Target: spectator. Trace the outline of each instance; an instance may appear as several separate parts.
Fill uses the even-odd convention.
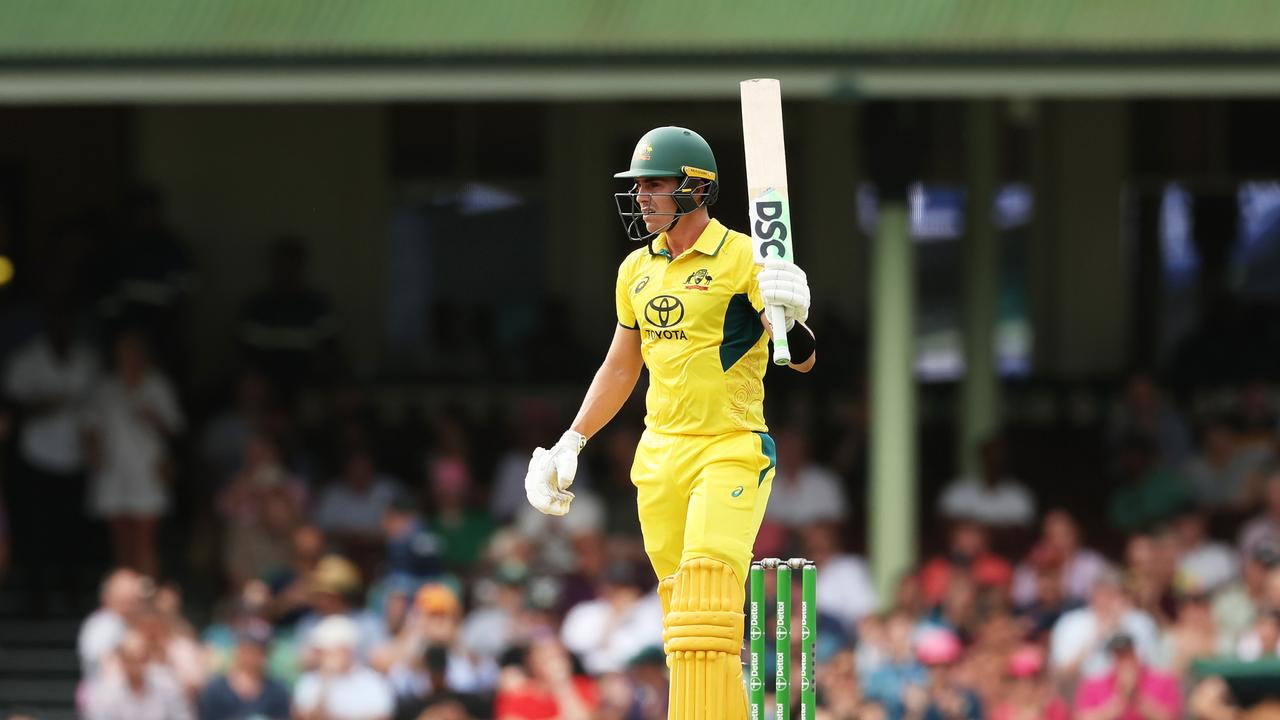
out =
[[[225,522],[223,560],[230,584],[237,588],[250,579],[264,577],[288,565],[291,535],[301,522],[305,511],[307,492],[305,484],[284,467],[275,441],[264,433],[257,433],[249,438],[245,446],[243,465],[217,499],[218,510]]]
[[[814,561],[821,570],[818,575],[816,597],[818,613],[828,614],[840,622],[846,633],[853,634],[859,620],[876,609],[878,602],[875,590],[865,563],[860,556],[840,552],[839,543],[840,534],[838,524],[834,522],[820,522],[799,529],[805,557]]]
[[[1219,649],[1219,636],[1210,610],[1210,594],[1200,591],[1191,590],[1180,593],[1176,618],[1173,624],[1165,630],[1161,642],[1159,666],[1176,677],[1184,677],[1195,660],[1215,656]]]
[[[959,638],[949,630],[934,628],[922,632],[917,644],[916,653],[921,663],[929,669],[929,678],[926,686],[908,686],[904,692],[903,702],[906,709],[905,717],[914,720],[981,720],[984,716],[980,699],[975,692],[959,683],[956,674],[956,667],[963,653]]]
[[[199,442],[199,456],[205,477],[211,488],[217,488],[242,469],[246,448],[254,435],[265,430],[268,414],[273,404],[273,389],[264,374],[251,369],[241,370],[236,380],[231,404],[219,411],[206,423]]]
[[[997,436],[985,440],[979,445],[980,469],[978,477],[968,476],[957,478],[943,490],[938,503],[938,514],[946,519],[975,521],[991,528],[1011,528],[1031,527],[1035,517],[1035,498],[1027,487],[1007,472],[1004,441]]]
[[[499,460],[496,467],[489,504],[490,515],[496,522],[509,523],[526,504],[523,492],[525,476],[528,470],[529,458],[541,437],[557,424],[551,407],[543,401],[532,399],[522,399],[515,410],[515,418],[509,423],[509,433],[513,441]]]
[[[177,632],[167,617],[156,609],[153,603],[144,605],[133,621],[133,629],[145,639],[150,659],[153,663],[167,668],[187,696],[194,699],[207,677],[206,659],[200,646],[190,637]]]
[[[1264,381],[1254,379],[1246,383],[1240,388],[1235,408],[1230,417],[1231,424],[1244,442],[1250,444],[1255,443],[1268,445],[1274,442],[1277,428],[1277,416],[1272,391]]]
[[[301,650],[304,665],[312,668],[317,659],[309,642],[313,629],[326,619],[333,616],[344,617],[356,626],[358,644],[353,647],[360,662],[366,662],[372,650],[385,642],[386,636],[384,625],[376,614],[362,607],[363,597],[361,576],[359,570],[347,559],[338,555],[328,555],[320,559],[310,576],[310,613],[298,621],[297,633],[303,643]]]
[[[1200,507],[1211,510],[1243,510],[1257,500],[1257,477],[1271,456],[1271,448],[1264,444],[1243,444],[1238,441],[1235,433],[1227,422],[1222,420],[1211,420],[1203,432],[1203,451],[1188,461],[1184,472],[1195,489]]]
[[[314,516],[315,524],[341,547],[361,554],[365,549],[381,544],[383,537],[382,523],[386,512],[399,489],[397,481],[379,473],[372,454],[367,448],[357,447],[349,450],[343,464],[342,476],[320,494]]]
[[[144,579],[131,569],[121,568],[112,572],[103,583],[100,595],[100,608],[85,619],[80,628],[77,643],[83,678],[90,679],[96,677],[103,661],[119,644],[127,628],[141,608],[144,596]]]
[[[1121,404],[1111,416],[1108,429],[1108,440],[1114,451],[1121,451],[1128,438],[1137,436],[1144,438],[1153,449],[1157,462],[1166,466],[1180,466],[1188,457],[1192,447],[1191,436],[1186,424],[1173,407],[1168,404],[1162,391],[1150,375],[1143,373],[1136,373],[1128,380]]]
[[[123,636],[115,653],[118,672],[105,673],[92,682],[87,697],[85,714],[88,720],[189,720],[194,717],[189,703],[173,673],[165,666],[150,660],[147,640],[139,633],[128,630]]]
[[[1041,545],[1034,548],[1028,557],[1019,567],[1015,574],[1015,589],[1026,591],[1018,584],[1027,582],[1027,575],[1033,575],[1033,588],[1030,601],[1019,604],[1016,613],[1028,623],[1031,639],[1045,639],[1053,626],[1064,613],[1079,606],[1080,602],[1069,600],[1065,592],[1065,575],[1061,568],[1060,556],[1047,546]]]
[[[311,610],[312,590],[311,579],[325,552],[325,539],[322,532],[313,525],[303,525],[293,532],[291,540],[291,556],[288,566],[268,575],[266,579],[271,593],[268,615],[277,624],[291,626]]]
[[[523,675],[498,691],[494,712],[496,720],[589,720],[598,703],[598,695],[595,682],[587,676],[575,674],[571,660],[566,650],[554,637],[544,637],[533,642],[527,650]]]
[[[1246,557],[1241,578],[1219,591],[1213,599],[1211,611],[1220,636],[1219,647],[1228,650],[1235,648],[1241,636],[1248,628],[1259,610],[1264,604],[1264,594],[1270,581],[1269,573],[1280,565],[1280,551],[1268,545],[1259,545]],[[1280,573],[1275,578],[1280,582]]]
[[[380,675],[358,661],[356,649],[361,644],[360,631],[355,622],[341,615],[330,615],[315,626],[307,640],[317,655],[315,669],[302,677],[294,688],[292,700],[294,719],[299,720],[390,720],[395,708],[394,694],[388,682]]]
[[[289,716],[289,694],[281,684],[267,675],[268,648],[271,640],[271,627],[259,620],[245,624],[237,633],[233,659],[226,672],[215,677],[200,693],[198,708],[200,720],[240,720],[246,718],[261,718],[265,720],[286,720]]]
[[[399,488],[384,512],[382,526],[386,542],[384,574],[387,578],[405,580],[416,585],[438,578],[444,571],[443,550],[443,540],[427,528],[419,513],[417,499],[409,492]]]
[[[981,588],[994,588],[1002,592],[1007,592],[1011,581],[1012,570],[1008,562],[988,549],[987,531],[984,526],[974,521],[960,519],[952,523],[949,546],[947,555],[933,558],[920,571],[921,592],[925,602],[931,606],[941,603],[953,572],[967,572]]]
[[[1258,613],[1249,631],[1243,634],[1236,648],[1236,657],[1242,660],[1249,661],[1280,658],[1280,610],[1268,608]]]
[[[1006,694],[993,708],[990,720],[1068,720],[1070,716],[1068,705],[1055,691],[1047,676],[1044,652],[1038,645],[1023,645],[1009,655],[1006,668],[1007,688]]]
[[[1207,519],[1202,513],[1189,511],[1176,516],[1171,525],[1172,541],[1178,554],[1176,582],[1180,587],[1189,591],[1213,592],[1237,579],[1240,571],[1240,564],[1236,549],[1227,544],[1208,538]]]
[[[587,672],[594,675],[624,670],[628,661],[648,646],[659,645],[663,642],[663,613],[658,597],[641,577],[640,571],[630,561],[616,560],[607,567],[600,599],[582,602],[572,608],[563,620],[561,639],[565,647],[580,658]]]
[[[496,658],[507,650],[520,642],[520,619],[526,600],[525,587],[528,580],[527,572],[521,564],[505,564],[498,567],[493,578],[477,583],[476,594],[480,599],[480,604],[467,615],[461,630],[461,643],[468,652],[483,657]]]
[[[1152,441],[1147,436],[1135,434],[1125,439],[1119,448],[1117,482],[1108,500],[1108,518],[1114,528],[1127,533],[1150,531],[1196,501],[1195,491],[1186,480],[1166,466],[1159,464]]]
[[[901,720],[907,711],[903,700],[909,687],[923,688],[928,681],[928,671],[915,657],[913,645],[914,618],[904,613],[896,612],[885,621],[885,643],[887,647],[887,656],[880,666],[868,672],[865,677],[865,692],[867,699],[883,706],[890,720]]]
[[[1107,568],[1106,560],[1096,551],[1083,546],[1077,522],[1066,510],[1059,508],[1047,512],[1042,522],[1041,538],[1015,573],[1013,584],[1013,599],[1016,605],[1023,606],[1030,604],[1035,596],[1035,576],[1038,571],[1035,566],[1038,561],[1042,567],[1055,566],[1061,571],[1062,591],[1068,603],[1084,603],[1089,596],[1094,582]]]
[[[1171,623],[1176,613],[1175,581],[1177,568],[1177,547],[1171,534],[1165,532],[1155,535],[1135,535],[1129,538],[1126,548],[1128,591],[1135,606],[1148,614],[1162,627]]]
[[[831,470],[813,461],[804,434],[792,429],[785,429],[777,434],[777,470],[765,517],[766,521],[778,524],[792,531],[799,530],[811,524],[823,522],[839,522],[847,512],[847,502],[838,476]]]
[[[96,387],[87,409],[87,421],[90,444],[89,458],[94,469],[90,493],[90,508],[109,523],[116,565],[132,567],[149,576],[154,576],[158,568],[156,533],[158,521],[168,508],[168,486],[173,480],[173,466],[169,459],[167,442],[183,428],[184,418],[175,393],[168,379],[152,366],[146,339],[133,330],[116,337],[114,373]]]
[[[1280,548],[1280,465],[1274,465],[1267,469],[1264,484],[1264,511],[1246,523],[1241,531],[1239,543],[1241,552],[1246,558],[1260,546]]]
[[[308,286],[306,281],[307,247],[300,237],[286,236],[275,240],[270,249],[270,274],[268,285],[250,298],[246,304],[239,328],[240,339],[249,358],[290,395],[304,382],[331,375],[337,355],[336,343],[338,324],[329,300],[323,293]]]
[[[1087,606],[1067,613],[1061,617],[1051,634],[1050,652],[1052,667],[1056,674],[1065,679],[1092,678],[1105,674],[1111,670],[1113,654],[1108,651],[1106,644],[1111,637],[1118,633],[1125,633],[1135,648],[1139,657],[1146,663],[1155,662],[1158,650],[1158,631],[1155,623],[1149,615],[1134,608],[1123,589],[1118,575],[1108,572],[1097,580]]]
[[[373,652],[373,666],[387,673],[398,696],[402,698],[420,699],[442,688],[431,684],[430,669],[424,666],[425,652],[430,646],[443,648],[447,655],[445,678],[450,691],[469,694],[491,691],[497,682],[498,668],[492,658],[470,656],[462,647],[460,641],[461,604],[457,596],[448,586],[441,584],[428,584],[419,589],[414,600],[414,605],[400,632],[389,642],[383,644]]]
[[[1240,710],[1226,682],[1221,677],[1210,676],[1199,683],[1192,691],[1187,700],[1187,714],[1194,720],[1236,720],[1240,715]]]
[[[467,720],[471,718],[484,718],[492,716],[492,703],[486,701],[486,696],[456,692],[447,682],[449,655],[447,648],[434,645],[426,647],[422,663],[428,675],[427,686],[432,689],[425,697],[401,700],[397,717],[449,720]]]
[[[858,675],[854,650],[845,648],[838,651],[831,659],[815,668],[815,681],[817,685],[817,705],[821,708],[817,717],[826,720],[860,720],[860,713],[863,708],[864,700]]]
[[[1084,680],[1077,691],[1074,706],[1077,720],[1177,720],[1181,717],[1182,699],[1180,684],[1177,678],[1154,669],[1141,659],[1132,638],[1124,634],[1117,634],[1106,643],[1106,649],[1112,659],[1112,669],[1105,674]]]
[[[482,511],[470,506],[471,475],[466,463],[458,457],[439,457],[428,465],[428,477],[434,514],[429,521],[429,528],[443,539],[446,564],[450,570],[465,575],[481,557],[485,544],[495,529],[492,520]]]
[[[75,336],[73,315],[68,308],[57,306],[47,309],[43,333],[15,351],[7,366],[3,388],[22,418],[17,446],[15,473],[5,479],[14,505],[22,511],[11,516],[17,558],[33,591],[32,606],[38,613],[48,607],[48,589],[63,585],[75,603],[79,582],[78,572],[89,537],[85,530],[85,460],[81,445],[80,420],[83,408],[98,380],[101,364],[92,349]],[[62,575],[61,583],[47,584],[46,575],[51,572]]]

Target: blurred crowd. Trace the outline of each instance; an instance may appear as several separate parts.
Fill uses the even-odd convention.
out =
[[[237,366],[212,394],[191,386],[180,332],[193,272],[152,196],[140,192],[120,226],[113,265],[94,258],[99,239],[75,225],[59,237],[37,284],[7,302],[0,329],[5,355],[0,435],[7,449],[0,516],[0,572],[28,598],[30,615],[68,608],[86,613],[77,643],[82,676],[77,703],[89,720],[277,718],[641,720],[666,717],[667,677],[661,646],[661,610],[639,532],[628,471],[642,424],[632,407],[587,446],[568,517],[543,517],[524,501],[523,478],[531,449],[561,432],[566,408],[536,396],[510,399],[486,410],[444,404],[388,416],[365,384],[344,373],[331,303],[305,280],[305,242],[284,237],[270,247],[268,285],[243,303]],[[845,387],[821,408],[773,413],[779,468],[755,554],[817,561],[819,718],[896,720],[1078,718],[1085,720],[1219,720],[1258,710],[1236,676],[1280,661],[1280,440],[1273,387],[1242,382],[1209,403],[1178,402],[1149,375],[1135,373],[1117,394],[1096,442],[1102,480],[1049,492],[1032,459],[1015,470],[1011,436],[992,437],[975,450],[976,468],[927,493],[926,556],[885,598],[878,595],[857,549],[864,490],[866,404]],[[100,584],[98,608],[78,608],[90,582]]]

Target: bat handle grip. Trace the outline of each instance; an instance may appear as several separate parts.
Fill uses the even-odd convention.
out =
[[[770,322],[773,332],[773,342],[774,346],[773,361],[776,365],[788,365],[791,360],[786,328],[785,309],[779,305],[770,305],[767,309]]]

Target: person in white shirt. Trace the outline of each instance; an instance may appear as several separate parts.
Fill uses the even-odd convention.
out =
[[[15,472],[6,479],[12,498],[12,521],[17,561],[27,576],[33,608],[41,611],[48,603],[47,590],[62,586],[73,598],[77,593],[78,567],[83,564],[87,525],[84,520],[85,466],[81,443],[80,413],[100,373],[98,357],[89,346],[75,338],[72,315],[63,308],[53,307],[46,312],[44,332],[17,350],[11,358],[4,374],[4,392],[20,412],[21,422],[17,446]],[[46,575],[59,572],[65,576],[56,580]]]
[[[79,630],[77,644],[82,676],[86,679],[92,679],[98,674],[103,660],[116,648],[124,635],[128,624],[140,609],[144,595],[143,578],[131,569],[123,568],[111,573],[103,583],[101,591],[101,607],[84,620]]]
[[[1229,544],[1208,538],[1207,519],[1202,513],[1186,512],[1173,519],[1171,526],[1174,541],[1179,555],[1175,580],[1181,587],[1189,591],[1212,593],[1229,584],[1239,577],[1241,564],[1237,550]]]
[[[1150,615],[1134,608],[1122,586],[1120,577],[1116,572],[1109,570],[1095,581],[1088,606],[1068,612],[1061,616],[1051,631],[1050,644],[1051,663],[1056,675],[1067,681],[1096,677],[1111,670],[1112,660],[1106,648],[1107,642],[1117,634],[1123,633],[1131,638],[1138,655],[1145,664],[1155,664],[1159,656],[1159,632],[1156,624]]]
[[[986,439],[980,446],[981,476],[966,476],[957,478],[942,491],[938,506],[939,514],[948,519],[972,520],[993,528],[1030,527],[1034,521],[1036,512],[1034,496],[1022,483],[1006,474],[1004,442],[999,437]]]
[[[115,372],[97,386],[86,410],[85,424],[89,441],[89,455],[93,469],[90,488],[90,508],[98,516],[106,520],[110,528],[115,564],[134,568],[153,578],[158,568],[156,533],[158,522],[168,509],[169,500],[168,485],[172,475],[168,452],[169,439],[183,429],[185,420],[173,387],[167,378],[152,366],[146,339],[137,331],[125,331],[115,339]]]
[[[816,591],[817,610],[820,614],[832,616],[839,621],[849,636],[855,636],[857,623],[864,617],[877,609],[878,602],[875,588],[864,560],[856,554],[841,552],[839,524],[834,522],[824,522],[805,527],[800,531],[805,558],[813,560],[819,569]]]
[[[765,515],[766,521],[780,525],[790,530],[797,530],[812,523],[843,520],[847,511],[847,503],[839,476],[831,470],[812,461],[806,439],[800,432],[786,429],[775,433],[778,465]]]
[[[1028,607],[1036,602],[1036,563],[1031,560],[1035,558],[1061,568],[1062,592],[1069,603],[1084,603],[1091,593],[1094,582],[1107,570],[1107,561],[1101,554],[1084,546],[1077,523],[1067,511],[1061,508],[1048,511],[1042,521],[1041,537],[1028,553],[1026,558],[1015,571],[1012,594],[1015,605],[1019,607]]]
[[[295,720],[389,720],[395,709],[395,698],[390,684],[384,677],[356,661],[355,650],[359,642],[359,629],[353,621],[341,615],[325,617],[310,633],[310,644],[318,653],[317,669],[301,676],[293,691],[293,711]]]
[[[642,580],[640,571],[627,561],[615,561],[606,568],[601,596],[597,599],[580,602],[568,611],[561,629],[561,640],[568,649],[580,657],[587,672],[592,675],[626,670],[628,661],[650,646],[661,646],[663,641],[663,611],[658,597]]]
[[[372,453],[364,448],[357,447],[348,451],[343,466],[343,474],[321,492],[313,520],[329,537],[337,539],[340,545],[382,545],[382,522],[385,514],[401,488],[395,479],[379,473]]]

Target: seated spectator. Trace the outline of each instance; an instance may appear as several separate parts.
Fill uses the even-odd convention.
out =
[[[1187,715],[1194,720],[1237,720],[1241,714],[1241,708],[1237,705],[1228,685],[1222,677],[1210,676],[1199,683],[1191,692],[1187,700]]]
[[[1181,514],[1174,519],[1170,526],[1173,544],[1178,556],[1175,582],[1184,590],[1211,593],[1237,579],[1240,571],[1240,564],[1236,549],[1227,544],[1209,538],[1206,517],[1201,513],[1190,511]]]
[[[1154,669],[1140,658],[1132,638],[1124,634],[1116,634],[1105,644],[1112,661],[1112,669],[1099,676],[1085,679],[1077,690],[1074,705],[1077,720],[1177,720],[1181,717],[1182,705],[1181,687],[1177,678]]]
[[[449,685],[448,678],[449,652],[447,648],[436,645],[426,647],[422,662],[428,676],[427,686],[432,689],[422,698],[399,698],[397,717],[461,720],[492,717],[492,704],[490,696],[470,693],[459,693]]]
[[[890,720],[901,720],[907,709],[902,701],[909,687],[924,688],[928,679],[928,671],[915,657],[913,641],[914,618],[904,613],[896,612],[885,621],[885,642],[887,655],[876,669],[868,671],[864,678],[865,693],[867,700],[883,705]]]
[[[444,584],[427,584],[417,591],[413,606],[401,630],[394,638],[375,649],[372,662],[373,667],[387,673],[396,694],[402,701],[419,700],[442,688],[432,685],[431,670],[424,665],[427,649],[433,647],[443,648],[448,656],[444,677],[451,692],[471,694],[491,691],[497,682],[498,667],[492,658],[474,657],[465,651],[460,643],[461,603],[454,591]]]
[[[1041,537],[1015,573],[1013,583],[1013,599],[1016,606],[1025,606],[1032,602],[1035,595],[1035,576],[1041,567],[1056,566],[1061,574],[1062,592],[1068,603],[1081,604],[1088,598],[1094,582],[1107,568],[1106,560],[1096,551],[1083,546],[1078,525],[1067,511],[1059,508],[1047,512],[1042,522]]]
[[[1021,603],[1017,608],[1017,615],[1027,623],[1030,637],[1037,640],[1045,638],[1062,614],[1082,604],[1068,599],[1064,590],[1064,577],[1058,557],[1051,549],[1042,545],[1036,547],[1015,573],[1015,588],[1019,588],[1019,583],[1026,583],[1028,575],[1033,575],[1031,601]]]
[[[1202,441],[1203,451],[1190,459],[1185,467],[1184,472],[1196,491],[1199,507],[1211,510],[1236,510],[1245,509],[1257,500],[1257,479],[1271,456],[1272,449],[1264,444],[1238,442],[1236,434],[1225,420],[1212,420],[1205,428]]]
[[[1140,435],[1132,435],[1120,447],[1115,485],[1108,500],[1108,518],[1113,528],[1126,533],[1149,531],[1172,518],[1182,509],[1194,503],[1195,491],[1183,477],[1166,466],[1160,465],[1150,438]]]
[[[301,677],[294,689],[292,699],[293,715],[296,720],[390,720],[395,708],[394,694],[387,680],[358,661],[356,650],[361,641],[359,628],[352,620],[341,615],[330,615],[317,624],[311,632],[308,641],[317,654],[315,669]]]
[[[498,567],[493,577],[480,582],[476,593],[481,599],[480,604],[467,614],[461,629],[461,641],[464,648],[473,655],[495,658],[519,643],[520,617],[526,601],[525,591],[528,575],[524,567],[517,564],[506,564]]]
[[[1244,384],[1240,389],[1234,409],[1229,418],[1232,427],[1244,443],[1258,443],[1268,445],[1274,442],[1277,429],[1277,414],[1272,390],[1264,381],[1253,380]]]
[[[1258,613],[1250,629],[1243,634],[1235,650],[1236,657],[1242,660],[1251,661],[1280,658],[1280,611],[1273,609],[1267,609]]]
[[[382,526],[386,540],[385,564],[383,570],[384,576],[391,579],[406,580],[419,584],[436,579],[444,572],[443,541],[438,535],[428,529],[420,515],[416,497],[406,490],[401,489],[394,495],[383,516]]]
[[[268,616],[276,625],[291,626],[310,611],[312,595],[311,578],[325,552],[325,539],[323,533],[313,525],[304,525],[293,531],[291,539],[291,555],[288,565],[270,574],[265,578],[271,594],[268,610]]]
[[[134,619],[132,627],[146,640],[148,652],[152,662],[166,667],[178,681],[182,690],[193,699],[206,680],[208,673],[205,656],[199,644],[191,637],[175,632],[169,620],[151,604],[145,604]]]
[[[1047,675],[1044,651],[1037,645],[1023,645],[1009,655],[1005,670],[1006,680],[1006,691],[1003,698],[994,706],[990,720],[1069,720],[1070,712],[1067,703],[1058,695]]]
[[[91,683],[87,696],[85,714],[87,720],[190,720],[194,718],[191,706],[177,679],[166,666],[152,661],[146,639],[139,632],[127,631],[122,637],[114,654],[114,665],[119,671],[104,673]]]
[[[379,473],[372,453],[366,448],[358,447],[349,450],[343,462],[342,476],[322,491],[314,515],[315,524],[340,546],[363,553],[367,547],[377,546],[381,550],[383,516],[398,491],[398,483],[393,479]]]
[[[263,432],[250,437],[245,447],[242,469],[233,476],[217,498],[217,509],[225,524],[223,555],[224,564],[230,584],[237,587],[251,579],[263,577],[288,565],[292,532],[301,522],[306,509],[307,491],[305,484],[284,467],[276,442]]]
[[[617,559],[606,568],[600,599],[582,602],[572,608],[564,619],[560,638],[566,648],[580,658],[586,671],[593,675],[624,670],[628,661],[648,646],[663,644],[663,614],[659,598],[634,563]]]
[[[926,687],[910,686],[905,690],[903,699],[907,717],[929,720],[980,720],[984,717],[981,701],[974,691],[958,682],[956,668],[964,653],[959,638],[947,629],[930,629],[922,632],[917,642],[916,653],[921,663],[928,668],[929,678]]]
[[[1051,632],[1050,651],[1052,669],[1061,679],[1090,678],[1106,675],[1112,668],[1113,654],[1108,651],[1106,643],[1115,634],[1124,632],[1145,664],[1153,663],[1158,658],[1158,632],[1156,624],[1149,615],[1133,607],[1130,599],[1124,592],[1119,575],[1109,572],[1099,578],[1095,585],[1087,606],[1064,614]]]
[[[815,680],[817,687],[817,705],[820,709],[818,717],[830,720],[861,720],[860,715],[864,705],[864,700],[858,675],[855,654],[852,649],[840,649],[826,664],[819,664],[815,669]]]
[[[373,649],[386,642],[385,628],[379,616],[363,607],[362,580],[359,571],[349,560],[337,555],[327,555],[318,562],[310,577],[310,612],[298,621],[297,634],[303,643],[299,650],[304,667],[313,667],[317,659],[309,642],[313,628],[331,616],[345,617],[356,626],[358,643],[355,647],[356,656],[362,663],[367,661]]]
[[[804,435],[796,430],[786,429],[776,434],[777,444],[777,469],[765,517],[766,521],[779,524],[790,530],[801,529],[812,523],[841,521],[847,512],[847,503],[839,478],[834,472],[812,460],[809,447]]]
[[[1179,593],[1177,615],[1173,624],[1165,630],[1161,642],[1160,660],[1155,664],[1177,677],[1183,677],[1195,660],[1215,656],[1219,649],[1219,639],[1210,608],[1210,597],[1208,593],[1192,590]]]
[[[575,674],[569,654],[554,636],[547,636],[534,641],[527,650],[522,674],[499,689],[495,702],[494,713],[496,720],[590,720],[598,702],[598,692],[595,682],[588,676]]]
[[[119,644],[128,626],[142,607],[144,596],[144,579],[131,569],[121,568],[112,572],[103,583],[100,596],[101,606],[84,620],[80,628],[77,643],[82,675],[85,679],[92,679],[98,675],[102,662]]]
[[[1033,524],[1036,513],[1034,496],[1026,486],[1007,472],[1004,442],[998,437],[991,437],[979,445],[980,467],[978,476],[963,476],[956,479],[943,490],[938,502],[938,515],[953,520],[971,520],[993,528],[1018,528],[1029,527]]]
[[[466,463],[460,458],[440,457],[428,465],[428,477],[433,515],[429,518],[428,527],[443,540],[446,566],[455,573],[465,575],[481,557],[485,545],[495,529],[492,519],[482,510],[470,505],[471,475]]]
[[[1128,380],[1120,406],[1112,415],[1108,424],[1108,440],[1113,452],[1121,453],[1127,438],[1138,436],[1145,438],[1154,450],[1157,463],[1166,466],[1180,466],[1188,457],[1192,449],[1191,434],[1185,422],[1173,406],[1165,399],[1164,394],[1153,378],[1145,373],[1136,373]]]
[[[968,571],[956,569],[950,573],[947,587],[942,599],[925,617],[923,623],[926,627],[947,629],[958,636],[964,644],[973,640],[979,625],[982,620],[979,604],[979,587]]]
[[[805,557],[815,562],[821,569],[818,575],[816,598],[818,612],[832,617],[839,621],[848,635],[854,633],[858,620],[877,609],[876,592],[863,558],[853,554],[841,552],[839,525],[834,522],[821,522],[799,529]]]
[[[285,720],[289,718],[290,704],[289,693],[281,684],[267,675],[268,648],[271,641],[271,627],[259,619],[242,627],[237,634],[233,658],[225,673],[217,676],[204,687],[199,696],[198,707],[200,720],[240,720],[244,718],[261,718],[265,720]]]
[[[1239,542],[1241,553],[1247,557],[1261,545],[1280,549],[1280,465],[1273,465],[1266,470],[1263,495],[1264,507],[1263,512],[1248,521],[1241,530]]]
[[[931,606],[937,605],[943,599],[952,572],[967,572],[981,588],[994,588],[1002,592],[1007,592],[1011,581],[1012,570],[1008,562],[988,549],[987,531],[982,524],[968,520],[957,520],[952,524],[948,552],[945,556],[938,556],[927,562],[920,572],[921,591],[925,602]]]
[[[1267,545],[1258,545],[1246,558],[1240,579],[1221,589],[1213,599],[1211,611],[1220,636],[1219,648],[1228,652],[1234,650],[1241,636],[1251,625],[1259,609],[1264,605],[1269,573],[1280,565],[1280,551]]]
[[[1176,600],[1174,583],[1177,569],[1177,547],[1171,534],[1164,532],[1154,535],[1133,535],[1126,544],[1126,574],[1127,589],[1135,607],[1147,613],[1162,627],[1171,623],[1176,613]]]

